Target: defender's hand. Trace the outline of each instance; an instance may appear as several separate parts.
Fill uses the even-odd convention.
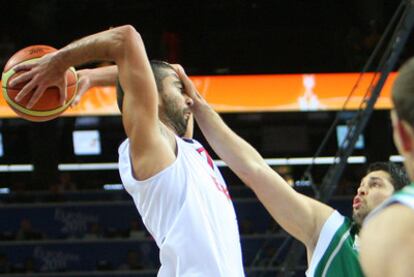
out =
[[[180,79],[183,83],[185,89],[185,93],[193,100],[194,105],[205,102],[204,98],[201,96],[194,84],[185,72],[182,66],[178,64],[172,64],[173,67],[178,75]]]

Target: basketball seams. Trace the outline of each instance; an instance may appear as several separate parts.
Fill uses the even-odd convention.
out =
[[[55,115],[62,112],[69,107],[69,106],[73,101],[77,93],[73,93],[72,98],[63,105],[57,108],[52,110],[38,111],[30,110],[20,105],[15,102],[8,96],[7,92],[7,88],[3,88],[3,95],[8,103],[10,105],[15,109],[22,113],[33,116],[40,116],[38,117]],[[72,88],[73,86],[77,86],[75,84],[67,88]]]
[[[40,59],[41,57],[37,58],[33,58],[29,60],[26,60],[15,65],[10,69],[2,74],[2,87],[4,88],[8,87],[8,82],[10,78],[11,77],[16,73],[13,68],[18,65],[21,64],[26,64],[35,62],[35,61]],[[67,84],[68,87],[77,84],[77,75],[76,71],[74,67],[71,67],[67,70],[69,70],[73,73],[74,79],[73,77],[74,81],[72,84],[72,82]],[[13,87],[13,89],[22,89],[19,87]]]
[[[68,82],[67,87],[75,85],[77,86],[78,84],[78,78],[76,70],[74,67],[71,67],[67,70],[69,70],[73,73],[74,79],[74,83],[69,83]],[[76,86],[76,90],[77,92],[77,88]]]
[[[14,87],[10,87],[9,83],[14,79],[18,77],[21,73],[14,70],[14,68],[18,65],[34,63],[40,59],[46,54],[53,52],[57,50],[49,46],[43,45],[35,45],[24,48],[13,55],[9,60],[4,68],[1,80],[2,82],[2,94],[7,103],[19,116],[32,121],[46,121],[55,118],[64,112],[72,103],[76,97],[78,86],[78,78],[77,73],[74,67],[70,67],[64,74],[67,82],[66,87],[68,93],[68,97],[66,97],[66,104],[60,105],[59,101],[59,90],[54,86],[47,88],[48,92],[54,91],[50,96],[42,97],[41,103],[30,109],[26,107],[26,103],[31,96],[29,94],[20,104],[13,99],[27,83],[24,83]]]
[[[35,61],[41,59],[39,58],[31,58],[33,59],[26,60],[19,63],[17,63],[11,68],[8,71],[4,72],[3,71],[2,80],[2,86],[4,87],[8,85],[8,81],[10,77],[14,75],[16,73],[13,68],[18,65],[23,64],[27,64],[35,62]]]
[[[20,112],[28,115],[37,117],[50,116],[55,115],[62,112],[69,107],[70,104],[72,103],[76,96],[78,82],[77,81],[77,77],[76,70],[72,67],[68,69],[73,73],[75,81],[74,83],[67,86],[67,89],[71,89],[75,86],[73,95],[65,104],[55,109],[50,110],[38,111],[30,110],[18,104],[11,99],[8,94],[8,88],[7,86],[2,89],[3,96],[9,105],[10,105],[16,110]],[[7,83],[9,78],[15,73],[13,69],[10,69],[9,71],[3,74],[2,84]],[[31,60],[32,61],[40,58],[36,58]]]

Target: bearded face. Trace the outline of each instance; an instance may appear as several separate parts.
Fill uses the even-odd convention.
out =
[[[392,184],[390,175],[386,172],[381,170],[372,171],[363,178],[356,194],[353,201],[353,214],[352,216],[354,221],[357,225],[361,226],[365,218],[371,211],[377,207],[389,197],[394,192],[394,188]]]
[[[188,96],[185,95],[184,87],[176,72],[172,69],[163,69],[158,72],[159,79],[157,84],[159,92],[159,117],[163,123],[170,127],[178,136],[183,137],[187,131],[187,127],[191,112],[188,103]]]
[[[179,107],[179,105],[171,99],[167,96],[163,97],[162,113],[163,121],[167,122],[175,131],[178,136],[183,137],[187,129],[188,119],[188,115],[190,112],[189,108],[185,108]]]

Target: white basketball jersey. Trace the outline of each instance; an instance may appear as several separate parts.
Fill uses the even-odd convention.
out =
[[[125,188],[132,197],[146,227],[154,238],[160,250],[160,257],[161,267],[157,275],[162,277],[179,276],[195,276],[218,277],[244,276],[239,233],[235,212],[224,180],[208,154],[201,144],[193,140],[183,140],[177,137],[177,156],[175,161],[169,166],[160,172],[144,181],[139,181],[134,178],[130,159],[129,140],[124,141],[119,148],[119,169],[121,178]]]

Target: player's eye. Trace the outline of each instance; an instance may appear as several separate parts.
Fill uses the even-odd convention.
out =
[[[379,187],[381,185],[380,182],[371,182],[370,185],[370,187]]]

